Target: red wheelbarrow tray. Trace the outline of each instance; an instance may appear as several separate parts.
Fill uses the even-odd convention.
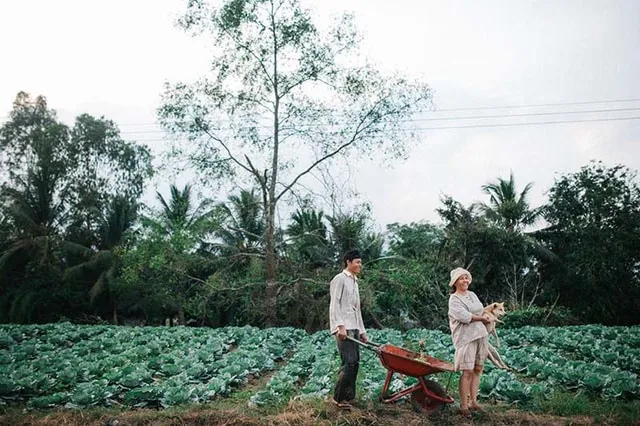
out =
[[[376,352],[383,366],[388,370],[384,385],[381,393],[380,400],[387,403],[393,402],[407,395],[411,394],[413,402],[418,404],[425,411],[433,411],[453,402],[455,402],[438,383],[425,379],[426,376],[443,372],[454,372],[454,366],[450,363],[427,355],[421,354],[390,344],[381,345],[371,342],[365,343],[347,336],[348,339]],[[418,383],[412,386],[387,396],[387,391],[394,373],[401,374],[418,378]]]

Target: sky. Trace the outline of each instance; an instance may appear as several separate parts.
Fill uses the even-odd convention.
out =
[[[575,172],[592,160],[601,160],[607,165],[622,164],[640,171],[640,119],[619,119],[640,116],[640,2],[633,0],[494,1],[354,0],[302,0],[320,21],[344,10],[353,12],[362,38],[362,53],[385,72],[400,71],[428,82],[434,92],[435,112],[425,118],[449,118],[441,121],[426,120],[419,123],[421,139],[410,151],[409,159],[382,166],[382,161],[359,160],[348,175],[361,200],[370,203],[378,229],[391,222],[436,221],[441,196],[446,194],[465,204],[487,200],[480,186],[513,172],[519,189],[531,181],[530,203],[535,206],[547,201],[547,191],[561,174]],[[158,157],[167,144],[155,123],[163,82],[191,81],[206,74],[212,56],[207,41],[191,37],[174,26],[175,20],[185,8],[186,0],[25,0],[0,2],[0,36],[3,62],[0,81],[0,122],[6,118],[18,90],[46,96],[50,107],[57,110],[61,119],[71,124],[75,116],[84,113],[110,118],[120,126],[123,138],[147,144]],[[156,189],[166,193],[170,177],[160,175],[149,187],[144,198],[151,203]],[[571,123],[518,125],[524,123],[579,120]],[[459,119],[486,115],[506,115],[511,117]],[[512,117],[516,114],[547,113],[547,115]],[[188,174],[177,179],[184,184],[194,176]]]

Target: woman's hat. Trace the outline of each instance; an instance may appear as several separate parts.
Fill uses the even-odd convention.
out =
[[[470,284],[472,280],[472,276],[469,271],[463,268],[459,267],[454,269],[450,272],[450,282],[448,286],[453,287],[455,283],[462,275],[467,274],[469,277],[469,284]]]

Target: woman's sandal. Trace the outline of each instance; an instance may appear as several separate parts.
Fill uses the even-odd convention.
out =
[[[472,414],[470,410],[468,409],[463,409],[461,408],[459,412],[459,414],[463,417],[468,418],[466,419],[470,419],[472,418]]]

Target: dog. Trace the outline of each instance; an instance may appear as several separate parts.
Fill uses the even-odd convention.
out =
[[[499,337],[498,337],[496,329],[496,323],[502,323],[500,317],[504,316],[506,313],[504,306],[504,301],[499,303],[493,303],[486,306],[483,310],[483,315],[489,318],[491,322],[485,325],[489,334],[493,334],[496,340],[496,347],[500,347]]]
[[[503,301],[499,303],[493,303],[483,308],[483,315],[489,318],[491,322],[485,325],[489,334],[493,334],[496,340],[496,345],[499,349],[500,343],[496,328],[496,323],[503,323],[499,318],[506,314]],[[506,370],[511,370],[511,368],[506,365],[500,356],[496,348],[489,343],[488,344],[488,359],[499,368]]]
[[[488,354],[487,358],[497,367],[501,369],[509,371],[513,371],[513,369],[507,365],[506,364],[502,359],[499,354],[496,348],[489,343],[488,344]]]

